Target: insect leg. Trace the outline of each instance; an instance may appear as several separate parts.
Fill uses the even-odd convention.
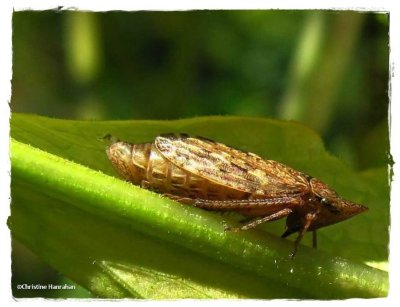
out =
[[[242,226],[240,227],[225,227],[224,231],[231,231],[238,232],[236,231],[246,230],[254,228],[260,224],[267,222],[276,220],[285,217],[291,213],[292,213],[292,210],[288,208],[284,208],[284,209],[270,215],[261,217],[258,217],[249,221]]]
[[[193,204],[194,200],[190,198],[176,195],[164,193],[163,196],[164,196],[170,199],[178,202],[183,204],[187,204],[188,205]]]
[[[258,199],[230,200],[214,200],[200,199],[196,199],[193,205],[197,207],[210,210],[227,211],[232,211],[236,210],[263,208],[271,206],[278,206],[299,205],[299,199],[295,197],[289,197],[285,196],[281,197]]]
[[[294,249],[292,253],[290,254],[290,258],[294,258],[294,257],[297,252],[299,244],[303,237],[306,232],[311,224],[313,220],[315,220],[317,216],[317,213],[315,212],[311,212],[313,213],[307,213],[305,223],[303,226],[303,227],[299,232],[298,236],[295,241],[294,245]]]
[[[317,248],[317,231],[315,230],[313,230],[313,242],[312,240],[313,244],[313,248]]]

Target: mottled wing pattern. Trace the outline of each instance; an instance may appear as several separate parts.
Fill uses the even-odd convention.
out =
[[[218,184],[242,191],[265,197],[275,197],[280,195],[295,194],[302,194],[308,192],[308,184],[307,177],[303,174],[272,160],[265,160],[254,154],[237,150],[220,143],[200,137],[190,137],[181,133],[180,135],[164,135],[160,136],[155,139],[155,146],[164,157],[179,167],[191,173],[202,177]]]

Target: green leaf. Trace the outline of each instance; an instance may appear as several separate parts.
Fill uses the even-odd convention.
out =
[[[59,120],[30,115],[14,114],[11,121],[12,211],[9,223],[13,235],[59,271],[101,297],[172,298],[318,298],[379,297],[387,295],[388,283],[387,273],[370,267],[361,262],[380,263],[387,262],[389,189],[386,169],[370,170],[359,175],[326,152],[320,139],[315,133],[300,124],[266,119],[233,117],[208,117],[171,121],[114,121],[100,122]],[[132,185],[117,178],[105,154],[106,143],[101,138],[107,134],[131,142],[152,141],[159,133],[181,132],[208,137],[241,149],[254,152],[264,157],[282,162],[325,181],[345,197],[368,206],[370,211],[347,221],[321,230],[318,251],[302,245],[294,261],[287,257],[294,246],[290,241],[278,238],[283,229],[282,221],[265,225],[256,230],[239,233],[223,232],[225,223],[233,223],[237,217],[229,217],[176,203],[159,195]]]

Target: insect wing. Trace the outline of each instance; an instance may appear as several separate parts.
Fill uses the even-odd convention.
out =
[[[156,147],[163,156],[171,162],[184,170],[218,184],[242,191],[266,197],[275,197],[288,194],[302,194],[308,192],[308,183],[305,175],[275,161],[269,160],[265,160],[254,154],[244,152],[204,138],[191,137],[184,135],[164,135],[156,138],[155,143]]]

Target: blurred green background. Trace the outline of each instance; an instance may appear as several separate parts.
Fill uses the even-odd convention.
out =
[[[13,73],[11,106],[12,112],[34,113],[52,117],[76,119],[171,119],[207,115],[260,116],[302,122],[318,132],[325,142],[327,149],[355,169],[362,170],[386,165],[390,162],[388,131],[388,68],[389,52],[388,15],[373,13],[318,11],[261,11],[126,12],[112,12],[102,13],[49,11],[37,12],[29,11],[15,12],[13,16]],[[13,292],[16,297],[39,296],[91,296],[83,288],[71,293],[20,291],[14,285],[24,283],[64,283],[65,279],[49,268],[17,242],[13,242]]]

